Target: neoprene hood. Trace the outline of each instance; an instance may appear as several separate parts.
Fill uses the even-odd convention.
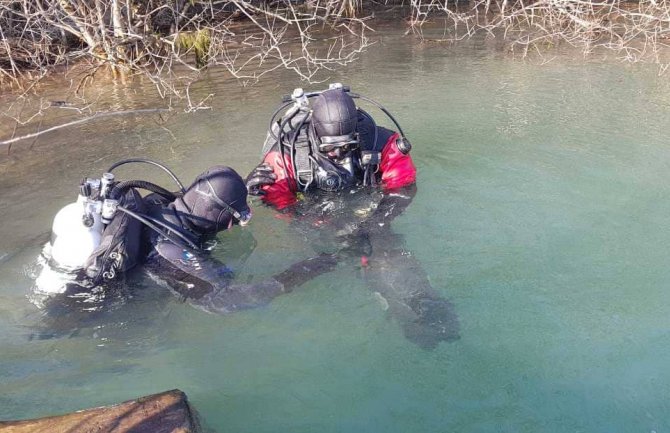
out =
[[[187,218],[194,230],[203,235],[216,233],[229,227],[234,213],[249,215],[250,211],[246,201],[247,197],[247,190],[244,180],[234,169],[224,166],[214,166],[198,176],[193,183],[186,191],[182,198],[176,200],[174,204],[176,210],[182,218]]]
[[[323,143],[332,143],[350,141],[354,139],[357,125],[358,115],[356,106],[352,98],[345,92],[341,89],[330,89],[322,93],[316,97],[312,105],[312,124],[317,135]]]

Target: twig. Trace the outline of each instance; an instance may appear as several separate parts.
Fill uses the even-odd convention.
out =
[[[51,127],[44,130],[2,141],[0,141],[0,146],[9,145],[16,142],[37,137],[50,132],[101,118],[123,115],[167,112],[170,109],[139,109],[135,110],[130,110],[107,112],[98,112],[91,116],[79,119],[69,122]]]

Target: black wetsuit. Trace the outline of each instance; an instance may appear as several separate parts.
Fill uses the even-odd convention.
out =
[[[279,295],[289,292],[295,287],[306,281],[332,269],[336,262],[332,256],[325,254],[299,262],[286,271],[260,282],[245,284],[236,282],[230,269],[223,264],[213,259],[207,251],[196,251],[187,249],[172,242],[146,226],[143,235],[143,242],[146,247],[144,269],[156,279],[163,282],[186,301],[199,308],[214,313],[223,314],[256,307],[266,304]],[[170,205],[156,196],[150,196],[145,199],[149,215],[192,237],[195,241],[202,244],[203,240],[188,230],[188,223],[182,220]]]
[[[266,304],[276,297],[286,292],[283,284],[275,279],[271,279],[253,284],[242,284],[234,282],[232,273],[227,267],[204,254],[194,254],[164,239],[157,239],[147,257],[145,268],[153,277],[163,281],[186,301],[206,311],[222,314],[255,307]]]

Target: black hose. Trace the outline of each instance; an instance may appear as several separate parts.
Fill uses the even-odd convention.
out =
[[[143,215],[130,210],[120,205],[116,208],[131,216],[149,227],[162,236],[163,236],[176,245],[192,252],[198,253],[202,250],[183,234],[163,223],[147,215]],[[176,234],[179,238],[175,238],[169,233],[162,231],[157,225],[157,224],[168,230],[170,232]]]
[[[403,138],[405,137],[404,133],[401,127],[397,121],[390,112],[379,103],[369,98],[359,94],[352,93],[349,95],[353,98],[357,98],[362,99],[374,105],[386,114],[392,121],[398,129],[398,131]]]
[[[117,183],[111,191],[109,195],[111,199],[117,200],[125,194],[128,189],[133,188],[142,188],[160,195],[171,201],[175,200],[178,197],[173,193],[157,185],[147,181],[137,180],[130,180],[128,181],[124,181]]]
[[[378,130],[377,125],[373,117],[366,111],[360,108],[357,110],[371,121],[374,131],[374,138],[372,142],[373,144],[373,150],[378,152],[377,147],[378,135],[379,131]]]
[[[293,104],[293,103],[294,102],[290,101],[287,103],[285,103],[281,105],[275,110],[270,119],[270,123],[268,131],[269,131],[270,136],[274,139],[278,141],[279,139],[274,133],[273,128],[277,115],[283,110],[289,106]],[[280,128],[280,135],[282,131]]]
[[[172,171],[168,167],[163,164],[156,161],[144,158],[130,158],[128,159],[120,160],[111,166],[107,171],[111,173],[114,169],[126,164],[131,163],[143,163],[153,165],[158,167],[164,170],[175,182],[179,187],[181,192],[184,193],[185,189],[182,183]]]
[[[173,233],[186,242],[190,246],[194,249],[200,250],[200,247],[196,244],[186,235],[177,229],[174,228],[164,222],[145,214],[137,214],[144,217],[150,221],[162,227],[172,233]]]

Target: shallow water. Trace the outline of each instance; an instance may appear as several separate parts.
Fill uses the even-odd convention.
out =
[[[20,149],[0,162],[0,419],[45,416],[128,399],[172,388],[184,389],[206,423],[219,431],[522,432],[660,432],[670,429],[670,348],[668,269],[670,152],[665,133],[670,112],[670,85],[654,66],[632,66],[595,58],[584,60],[569,53],[553,53],[545,59],[517,60],[485,43],[469,43],[454,47],[421,43],[386,29],[378,45],[347,70],[331,76],[381,101],[397,116],[414,145],[413,156],[419,171],[418,192],[411,206],[393,222],[393,231],[405,237],[406,247],[421,264],[434,288],[453,303],[460,322],[460,339],[425,351],[410,342],[352,268],[344,265],[263,308],[224,316],[207,314],[179,301],[139,272],[130,276],[126,290],[112,298],[100,312],[74,309],[53,320],[29,302],[34,265],[57,209],[75,198],[79,178],[98,174],[120,157],[145,156],[165,161],[187,182],[211,163],[227,163],[245,174],[258,160],[267,120],[280,96],[299,84],[283,73],[246,89],[214,70],[196,91],[217,94],[211,111],[173,115],[163,129],[151,117],[118,118],[61,131],[38,140],[31,151]],[[262,279],[314,251],[268,208],[257,208],[251,226],[220,235],[216,255],[234,267],[242,280]],[[105,95],[119,107],[160,106],[139,88],[125,94],[114,87]],[[143,168],[127,168],[127,177],[147,175]],[[47,89],[57,100],[59,86]]]

